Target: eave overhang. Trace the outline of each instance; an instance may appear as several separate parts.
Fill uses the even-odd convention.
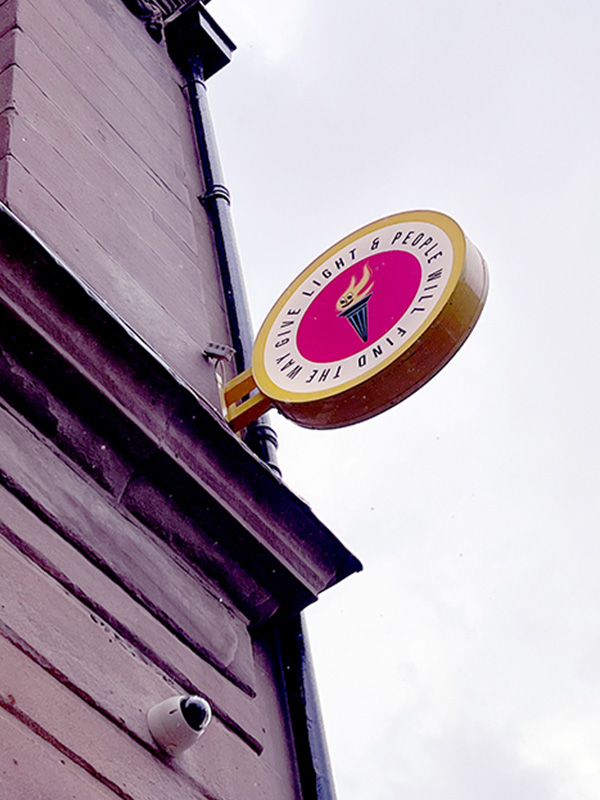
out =
[[[319,594],[362,566],[312,511],[231,432],[219,413],[174,374],[166,363],[3,206],[0,210],[0,311],[2,318],[2,396],[53,448],[57,448],[88,480],[113,497],[114,509],[126,519],[134,519],[200,576],[207,577],[252,624],[297,613],[317,598]],[[85,530],[61,531],[82,549],[87,547]],[[26,499],[29,490],[3,475],[4,484]],[[69,425],[56,425],[57,408],[64,408]],[[89,556],[102,561],[102,552],[92,552]],[[55,406],[50,419],[47,397]],[[19,370],[6,368],[7,363],[19,364]],[[115,532],[106,530],[107,543]]]

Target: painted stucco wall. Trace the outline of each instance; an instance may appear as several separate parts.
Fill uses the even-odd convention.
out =
[[[0,8],[0,198],[75,272],[88,283],[171,367],[215,406],[219,404],[213,368],[201,356],[207,342],[229,343],[209,224],[198,198],[202,192],[188,113],[179,75],[162,44],[153,43],[142,24],[117,0],[5,0]]]
[[[3,215],[0,237],[0,780],[0,796],[22,800],[119,797],[128,800],[295,800],[298,784],[276,638],[267,621],[283,599],[288,575],[310,599],[309,579],[322,568],[299,556],[296,567],[282,567],[275,544],[283,529],[265,511],[261,482],[277,495],[279,481],[247,451],[221,420],[214,369],[201,355],[208,342],[230,343],[210,231],[198,196],[202,193],[190,123],[179,77],[163,45],[155,43],[119,0],[7,0],[0,4],[0,198],[21,224]],[[169,695],[196,693],[206,696],[214,708],[214,720],[196,747],[174,761],[162,756],[146,728],[146,710]],[[103,302],[91,299],[69,275],[77,275]],[[129,336],[129,327],[151,347],[150,352]],[[290,539],[284,547],[292,553],[302,549]],[[281,520],[290,518],[283,495],[282,504]],[[27,229],[44,244],[28,241]],[[200,396],[187,392],[175,374]],[[321,556],[326,586],[327,557]]]
[[[203,405],[147,352],[13,221],[0,214],[0,786],[0,796],[25,800],[117,797],[136,800],[211,798],[215,800],[296,800],[299,795],[294,751],[277,640],[270,618],[300,591],[300,606],[333,580],[335,572],[326,550],[310,558],[313,519],[285,491],[271,471],[256,460],[209,405]],[[145,725],[148,708],[173,695],[198,693],[209,699],[215,718],[198,744],[174,762],[161,755]]]

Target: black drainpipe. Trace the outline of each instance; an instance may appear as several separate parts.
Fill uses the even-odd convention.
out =
[[[169,52],[185,81],[184,90],[191,114],[205,193],[199,199],[206,210],[211,223],[232,340],[236,370],[239,375],[251,365],[253,345],[252,326],[230,210],[230,194],[225,185],[209,108],[205,80],[229,61],[234,45],[201,6],[194,6],[165,27],[165,35]],[[247,427],[244,439],[249,448],[274,471],[281,475],[276,459],[277,441],[276,433],[269,423],[266,415]]]
[[[211,220],[235,354],[235,362],[238,374],[250,366],[253,343],[252,329],[239,258],[233,232],[229,193],[224,184],[208,103],[205,80],[230,61],[234,45],[200,4],[190,8],[165,27],[165,36],[170,55],[184,78],[186,94],[192,116],[205,192],[201,200]],[[316,685],[300,614],[277,622],[275,633],[280,654],[303,800],[332,800],[336,798],[321,718]],[[252,450],[280,475],[275,458],[277,436],[264,417],[248,427],[245,441]]]
[[[336,795],[318,697],[318,693],[302,614],[298,614],[280,623],[277,628],[277,635],[296,754],[303,800],[336,800]]]

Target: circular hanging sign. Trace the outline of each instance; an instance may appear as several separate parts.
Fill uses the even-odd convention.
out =
[[[323,253],[296,279],[275,304],[260,329],[253,352],[252,373],[257,387],[285,416],[306,427],[321,428],[339,427],[367,419],[403,400],[436,374],[462,345],[478,319],[486,298],[488,282],[485,261],[452,218],[434,211],[415,211],[392,215],[359,229]]]

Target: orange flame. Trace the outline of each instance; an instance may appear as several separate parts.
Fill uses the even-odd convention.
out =
[[[347,310],[365,297],[373,288],[373,282],[366,286],[372,278],[372,272],[368,265],[369,264],[365,264],[362,277],[356,285],[356,279],[354,276],[345,292],[339,298],[336,303],[336,311],[342,312]]]

